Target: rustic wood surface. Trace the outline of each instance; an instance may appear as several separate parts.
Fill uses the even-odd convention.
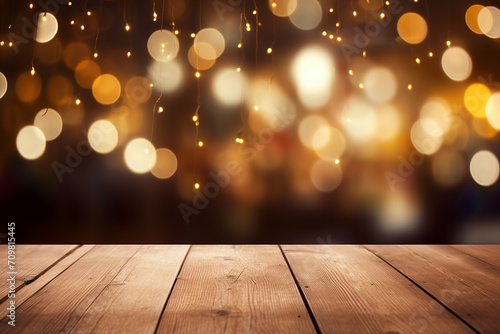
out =
[[[500,245],[490,245],[225,245],[16,245],[16,285],[15,298],[8,298],[10,284],[3,278],[0,284],[0,333],[392,333],[498,333],[500,320]],[[15,327],[8,324],[7,309],[13,299],[16,303]],[[7,245],[0,245],[0,254],[5,257],[0,268],[7,279]]]

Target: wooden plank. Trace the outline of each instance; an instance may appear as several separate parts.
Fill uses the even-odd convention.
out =
[[[79,245],[19,245],[15,246],[15,258],[17,275],[16,276],[16,291],[23,285],[25,281],[29,281],[35,278],[68,253],[74,250]],[[2,257],[0,264],[0,270],[5,274],[11,270],[7,270],[7,256],[8,252],[7,245],[2,245],[1,251]],[[5,300],[9,290],[9,284],[5,278],[0,281],[0,300]]]
[[[296,285],[278,246],[266,245],[195,245],[189,252],[167,304],[158,328],[158,333],[315,333],[314,327]]]
[[[71,333],[154,333],[169,294],[185,257],[189,249],[189,245],[158,245],[154,246],[143,246],[127,263],[120,272],[95,300]]]
[[[317,245],[283,245],[282,248],[293,272],[307,300],[320,329],[324,333],[472,333],[473,331],[424,292],[387,264],[361,246]]]
[[[77,323],[97,297],[112,281],[119,273],[123,267],[138,250],[142,246],[134,245],[99,245],[92,249],[69,268],[51,281],[33,296],[24,302],[22,306],[16,310],[16,327],[7,325],[8,318],[1,319],[0,326],[4,333],[68,333]]]
[[[452,245],[452,247],[472,256],[478,259],[488,263],[493,266],[500,267],[500,245]]]
[[[497,333],[500,326],[500,272],[499,268],[483,261],[480,261],[449,246],[439,245],[424,246],[420,245],[411,245],[409,246],[366,246],[372,251],[381,257],[431,294],[477,330],[483,333]]]
[[[92,245],[84,245],[77,248],[68,255],[62,259],[38,278],[32,283],[26,285],[15,293],[15,298],[16,306],[18,307],[24,303],[28,299],[54,278],[64,271],[95,246]],[[0,319],[4,318],[7,314],[7,308],[10,302],[10,298],[1,303],[0,306]]]

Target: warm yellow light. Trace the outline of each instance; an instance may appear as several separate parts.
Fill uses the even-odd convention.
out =
[[[97,58],[98,57],[98,53],[96,51],[93,56],[95,57],[93,58]]]
[[[323,36],[326,36],[327,34],[326,30],[325,32],[324,30],[322,33]]]
[[[343,41],[342,40],[342,39],[339,35],[337,38],[338,43],[339,42]]]
[[[353,75],[353,71],[351,69],[348,71],[349,75]]]
[[[272,53],[273,49],[272,51],[272,48],[268,48],[267,51],[268,54]]]
[[[152,88],[154,85],[155,84],[151,83],[148,85]]]
[[[153,12],[153,21],[156,21],[157,19],[157,13],[155,12]]]
[[[191,38],[195,38],[196,34],[195,33],[191,33],[190,36]]]
[[[243,47],[242,46],[242,43],[240,43],[236,46],[239,48]]]
[[[87,11],[87,16],[90,16],[91,14],[91,12],[89,11]]]
[[[200,72],[196,72],[195,75],[196,78],[200,78],[201,75]]]
[[[384,3],[388,6],[391,4],[389,3],[391,2],[387,1]]]
[[[433,52],[429,52],[428,56],[429,54],[429,57],[433,57]]]
[[[162,113],[164,110],[162,106],[161,105],[158,109],[158,113]]]
[[[451,45],[451,41],[448,40],[446,43],[446,44],[449,48]]]
[[[130,27],[127,23],[125,26],[125,30],[128,31],[130,30]]]
[[[242,138],[238,137],[235,139],[236,144],[237,143],[242,144],[244,141]]]
[[[178,35],[179,33],[178,29],[177,31],[176,29],[174,32],[175,35]]]
[[[241,68],[239,66],[236,70],[237,72],[241,72]]]
[[[203,141],[199,140],[201,141],[198,141],[198,145],[199,147],[203,147],[204,144]]]
[[[74,25],[75,21],[73,20],[71,20],[70,23],[72,25]]]
[[[197,181],[194,185],[194,186],[195,189],[199,189],[200,187],[200,185]]]
[[[271,6],[274,8],[278,5],[277,4],[273,2]]]
[[[29,6],[30,9],[33,9],[34,6],[33,3],[30,3]]]
[[[131,53],[129,50],[127,53],[127,57],[130,58],[131,54]]]
[[[13,46],[13,42],[9,42],[9,47],[12,47]]]
[[[68,2],[68,6],[71,6],[72,4],[72,2]]]
[[[81,100],[80,99],[76,99],[75,102],[76,105],[80,105],[81,104]]]
[[[0,46],[3,46],[5,44],[4,41],[1,41],[0,44]]]
[[[332,8],[330,8],[329,11],[331,13],[335,10]]]
[[[42,18],[43,21],[46,21],[47,19],[46,15],[45,14]]]
[[[80,29],[83,31],[85,28],[85,26],[83,25],[81,25]]]
[[[411,91],[412,90],[412,86],[410,83],[407,87],[409,91],[410,90]]]
[[[255,10],[251,13],[254,15],[258,14],[257,13],[257,11]]]
[[[385,14],[383,13],[380,14],[380,19],[383,19],[385,16]]]
[[[357,16],[357,12],[355,11],[354,10],[352,14],[354,14],[352,15],[356,17]]]
[[[198,120],[198,116],[196,115],[195,114],[192,118],[193,122],[197,122]]]
[[[334,37],[333,33],[332,35],[331,33],[329,36],[330,39],[333,39]]]
[[[254,108],[255,111],[258,111],[260,109],[259,106],[255,105]]]
[[[339,164],[340,162],[340,160],[339,159],[335,159],[334,163],[335,161],[335,164]]]
[[[364,84],[363,83],[359,83],[359,88],[363,89],[364,88]]]
[[[419,58],[416,58],[415,60],[417,64],[420,64],[421,62]]]
[[[30,74],[31,72],[31,76],[34,76],[35,72],[34,66],[33,68],[32,66],[31,70]]]
[[[246,27],[246,31],[251,31],[251,29],[250,25],[247,25]]]
[[[363,51],[362,56],[365,57],[366,57],[366,51]]]
[[[336,27],[339,27],[340,25],[340,23],[338,21],[336,24]]]

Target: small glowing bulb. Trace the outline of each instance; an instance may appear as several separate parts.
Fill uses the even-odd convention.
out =
[[[32,66],[31,70],[30,74],[31,72],[31,76],[34,76],[35,72],[35,68],[33,67]]]
[[[197,122],[198,120],[198,116],[196,115],[195,114],[192,118],[193,122]]]
[[[199,140],[201,141],[198,141],[198,147],[203,147],[204,144],[203,141]]]
[[[326,36],[327,34],[326,30],[325,32],[324,30],[322,33],[323,36]]]
[[[30,3],[29,6],[30,9],[33,9],[34,6],[33,3]]]
[[[155,12],[153,12],[153,21],[156,21],[157,19],[157,13]]]
[[[125,26],[125,30],[128,31],[130,30],[130,27],[127,23]]]
[[[388,7],[390,4],[390,2],[389,1],[385,1],[385,3]]]
[[[70,23],[72,25],[74,25],[75,21],[73,20],[71,20]]]
[[[85,26],[83,25],[82,24],[80,28],[82,31],[85,30]]]
[[[334,9],[332,8],[330,8],[329,11],[331,13],[333,13]]]
[[[420,58],[416,58],[415,60],[417,64],[420,64],[421,63]]]
[[[412,86],[410,83],[407,88],[408,88],[409,92],[410,91],[412,90]]]
[[[419,0],[414,0],[415,3],[419,2],[417,1]]]
[[[195,75],[196,78],[200,78],[201,75],[200,72],[196,72]]]
[[[164,48],[167,46],[165,44],[161,44],[161,47]]]
[[[199,189],[200,187],[200,185],[197,181],[194,185],[194,186],[195,189]]]
[[[98,57],[98,53],[96,51],[93,56],[95,57],[93,58],[97,58]]]
[[[251,13],[254,15],[258,14],[257,13],[257,11],[255,10]]]
[[[152,88],[154,85],[155,84],[151,83],[148,85]]]
[[[365,57],[366,57],[366,51],[363,51],[362,56]]]
[[[130,58],[131,54],[131,53],[129,50],[127,53],[127,58]]]
[[[43,15],[42,20],[44,21],[48,20],[47,19],[46,15]]]
[[[75,102],[76,105],[80,105],[81,104],[81,100],[80,99],[76,99]]]
[[[195,38],[196,34],[195,33],[191,33],[190,36],[191,38]]]
[[[272,51],[272,48],[268,48],[267,51],[268,54],[272,53],[273,49]]]
[[[13,46],[13,42],[9,42],[9,47],[12,47]]]
[[[178,35],[179,33],[178,29],[177,31],[176,29],[174,32],[175,35]]]
[[[380,15],[380,19],[384,19],[385,17],[385,13],[381,13]]]
[[[364,84],[363,83],[359,83],[359,88],[363,89],[364,88]]]
[[[330,40],[334,39],[334,35],[332,34],[330,34],[329,37],[329,39],[332,39]]]
[[[242,144],[244,141],[242,138],[238,137],[235,139],[236,144],[237,143]]]
[[[446,44],[449,48],[451,45],[451,41],[448,40],[446,43]]]
[[[339,35],[337,38],[338,43],[339,42],[343,41],[342,40],[342,39]]]
[[[339,159],[335,159],[334,163],[335,161],[335,164],[339,164],[340,162],[340,160]]]
[[[0,46],[2,46],[6,43],[3,41],[2,41],[0,42]]]
[[[259,110],[259,106],[255,105],[254,108],[255,111],[258,111]]]
[[[351,75],[353,75],[353,71],[351,69],[348,71],[349,75],[353,76]]]
[[[91,12],[89,11],[87,11],[87,16],[91,16]]]
[[[274,8],[278,5],[277,4],[273,2],[271,6]]]
[[[251,29],[250,25],[247,25],[246,30],[247,31],[251,31]]]
[[[239,48],[243,47],[242,46],[242,43],[240,43],[236,46]]]
[[[241,72],[241,68],[239,66],[236,70],[237,72]]]
[[[69,3],[68,1],[68,6],[71,6],[72,4],[71,0]]]
[[[353,16],[357,17],[355,16],[357,16],[357,12],[355,11],[353,11]]]
[[[429,57],[433,57],[433,52],[429,52],[428,56],[429,54]]]
[[[336,27],[339,27],[340,26],[340,22],[337,22],[336,25]]]
[[[164,110],[162,106],[161,105],[158,109],[158,113],[162,113]]]

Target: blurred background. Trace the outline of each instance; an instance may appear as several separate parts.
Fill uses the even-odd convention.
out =
[[[2,221],[16,221],[17,242],[21,243],[500,243],[499,168],[500,90],[500,10],[484,1],[364,0],[226,0],[188,1],[170,0],[0,1],[0,197]]]

